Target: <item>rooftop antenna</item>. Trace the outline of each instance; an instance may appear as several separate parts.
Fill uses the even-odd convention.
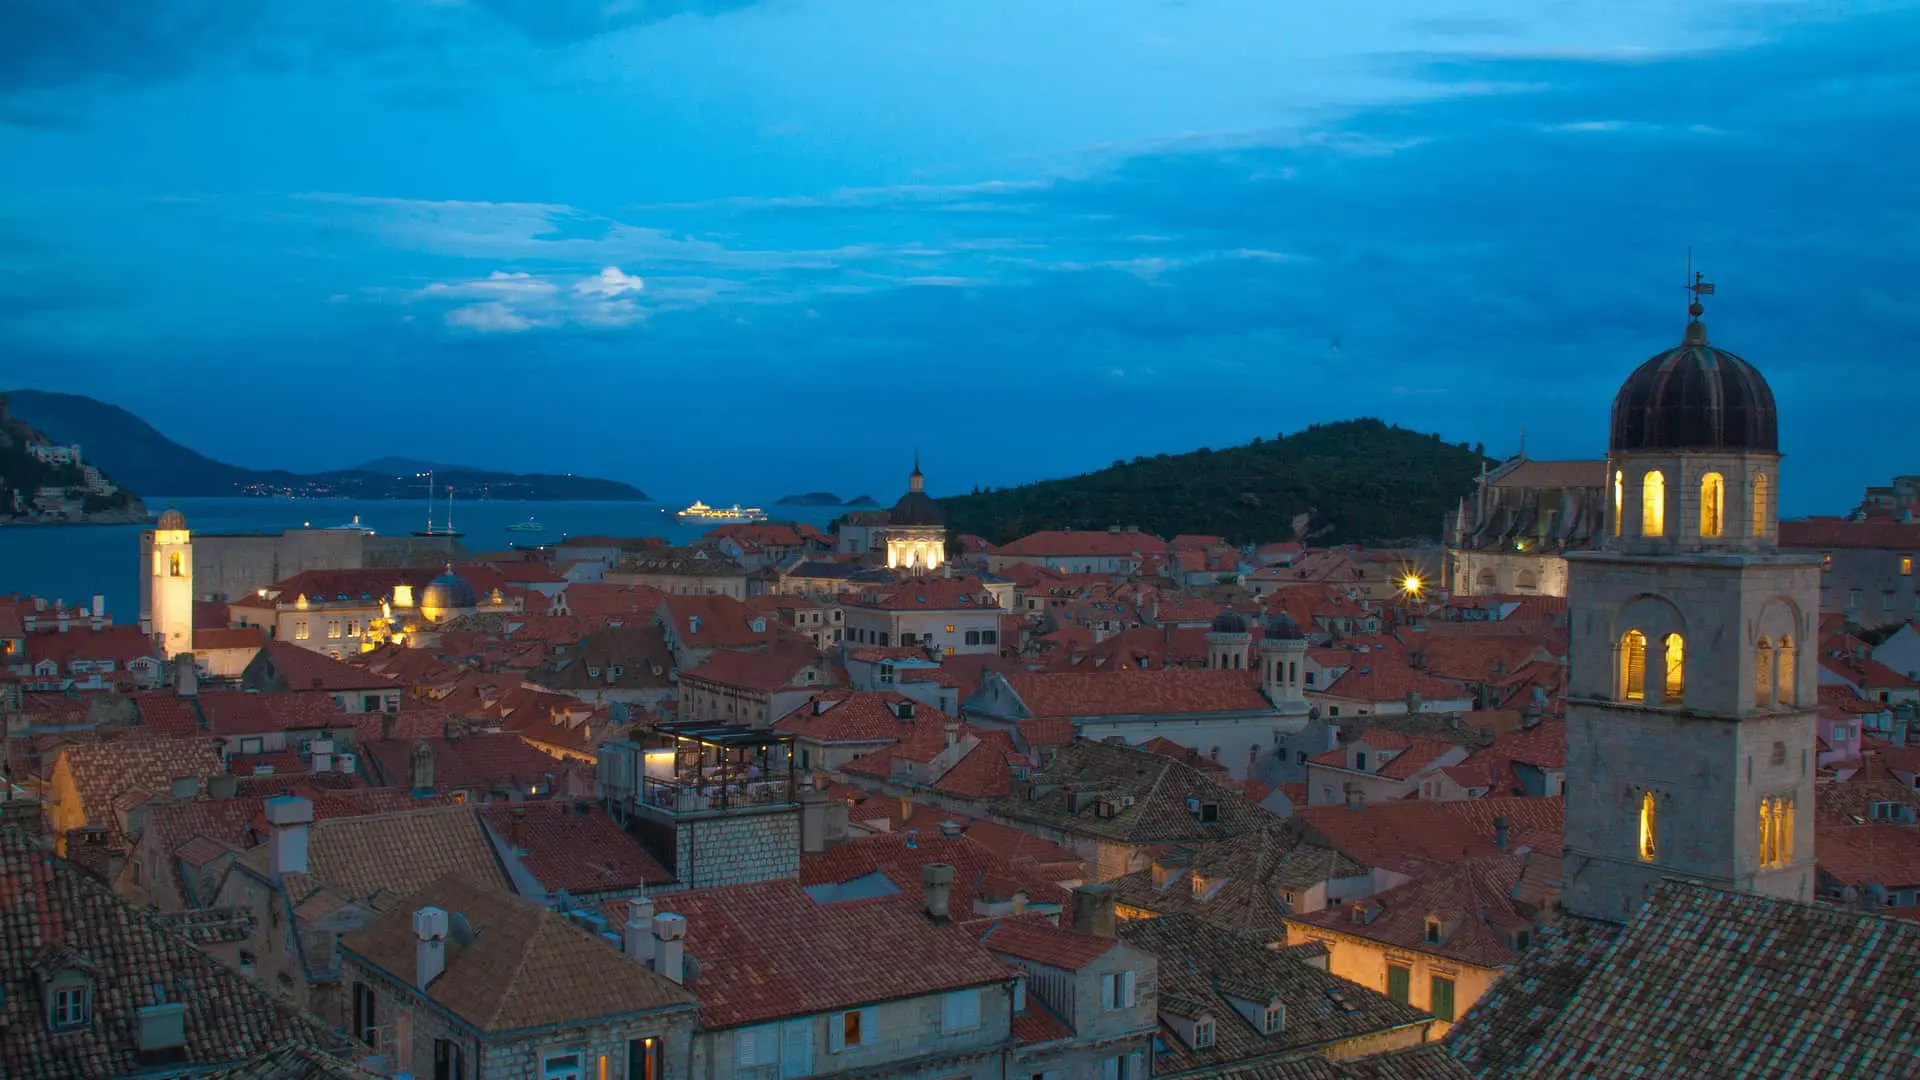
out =
[[[1518,456],[1523,462],[1526,458],[1526,428],[1522,426],[1519,432],[1519,449]]]

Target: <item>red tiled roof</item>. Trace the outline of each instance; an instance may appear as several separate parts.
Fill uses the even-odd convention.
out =
[[[520,850],[523,864],[549,893],[561,890],[579,894],[663,884],[672,880],[672,875],[648,854],[604,811],[589,801],[535,801],[491,804],[480,809],[481,817],[496,837]]]
[[[774,726],[777,730],[807,739],[824,742],[875,742],[896,741],[910,734],[915,725],[929,723],[939,727],[954,717],[894,691],[842,691],[825,692],[780,719]],[[896,711],[903,702],[913,706],[911,719],[901,719]],[[821,704],[828,706],[823,713],[816,710]]]
[[[212,740],[198,739],[156,738],[137,736],[110,742],[68,746],[59,756],[70,773],[89,825],[106,824],[111,816],[114,795],[135,788],[156,792],[167,792],[173,779],[190,776],[200,780],[222,772]]]
[[[264,629],[256,626],[238,627],[196,628],[193,633],[192,644],[195,651],[235,649],[256,649],[264,645],[268,640]]]
[[[1332,683],[1319,691],[1320,695],[1378,704],[1405,700],[1410,693],[1418,693],[1425,702],[1470,699],[1471,695],[1460,686],[1442,681],[1407,665],[1404,661],[1379,652],[1372,652],[1351,658],[1352,666]]]
[[[663,894],[656,896],[657,912],[676,912],[687,918],[686,953],[700,963],[696,985],[703,1027],[722,1028],[819,1013],[1012,980],[1015,972],[991,957],[963,928],[934,926],[914,905],[895,898],[818,905],[794,879]],[[610,923],[624,926],[628,902],[619,899],[604,906]]]
[[[1861,887],[1871,884],[1900,888],[1920,885],[1920,829],[1904,824],[1869,824],[1838,826],[1817,826],[1815,847],[1818,870],[1843,884]]]
[[[116,669],[125,669],[130,661],[141,658],[158,658],[158,651],[151,639],[142,633],[137,626],[118,625],[95,630],[88,626],[73,626],[67,631],[36,631],[25,636],[27,658],[34,663],[52,659],[62,673],[69,672],[75,661],[111,660]]]
[[[810,886],[849,882],[877,872],[885,874],[905,899],[916,904],[924,902],[923,866],[930,864],[953,865],[956,873],[949,896],[951,917],[956,921],[973,920],[976,899],[1010,900],[1015,889],[1027,892],[1030,904],[1065,904],[1068,892],[1037,871],[1034,863],[1005,860],[993,847],[966,834],[952,838],[938,831],[938,810],[914,815],[910,828],[854,839],[819,854],[802,858],[800,883]]]
[[[191,736],[199,731],[199,716],[190,699],[182,698],[169,691],[136,693],[133,698],[143,726],[155,734],[173,737]]]
[[[1564,802],[1559,798],[1490,797],[1474,800],[1439,802],[1412,800],[1372,804],[1356,810],[1340,805],[1296,806],[1293,818],[1343,853],[1365,865],[1415,872],[1435,864],[1496,855],[1494,819],[1505,816],[1509,822],[1509,850],[1521,847],[1556,855],[1561,852]]]
[[[266,665],[273,675],[283,681],[288,691],[297,693],[311,691],[333,692],[394,689],[399,685],[387,676],[334,659],[324,654],[284,641],[269,641],[262,648],[263,659],[254,661]]]
[[[974,579],[913,578],[893,586],[888,586],[845,597],[842,601],[845,607],[872,610],[911,611],[986,610],[998,608],[998,604],[982,582]]]
[[[1122,557],[1147,554],[1165,554],[1169,548],[1166,542],[1150,534],[1120,532],[1042,531],[1029,534],[1001,547],[997,554],[1036,557]]]
[[[660,605],[677,639],[687,646],[697,648],[722,648],[760,645],[772,641],[777,623],[754,612],[739,600],[720,595],[667,595]],[[765,631],[753,631],[750,621],[756,617],[764,619]],[[692,629],[694,618],[699,619],[699,630]]]
[[[259,693],[230,690],[203,690],[198,695],[198,705],[209,733],[223,736],[252,735],[274,732],[348,726],[350,722],[337,703],[325,693]]]
[[[1784,548],[1863,548],[1911,551],[1920,550],[1920,523],[1906,523],[1890,521],[1872,521],[1854,522],[1830,520],[1783,520],[1778,523],[1778,544]]]
[[[435,786],[442,791],[492,788],[495,784],[524,787],[561,771],[561,763],[533,748],[515,734],[499,733],[470,736],[458,739],[432,738],[421,740],[386,739],[359,744],[361,752],[375,764],[378,774],[388,783],[404,787],[410,783],[410,756],[415,741],[425,741],[433,755]]]
[[[1117,941],[1112,938],[1063,929],[1040,919],[1015,918],[997,920],[981,934],[980,941],[989,951],[1069,971],[1081,970],[1103,957],[1115,947]]]
[[[1422,952],[1485,967],[1504,967],[1519,958],[1507,934],[1513,930],[1531,929],[1531,921],[1515,909],[1512,898],[1520,874],[1529,856],[1499,854],[1458,863],[1351,904],[1339,904],[1315,913],[1290,917],[1289,922],[1361,937],[1401,949]],[[1429,916],[1451,925],[1451,931],[1437,944],[1425,938]],[[1351,911],[1358,905],[1373,914],[1366,922],[1355,922]]]
[[[1234,712],[1267,712],[1271,708],[1243,672],[1175,669],[1141,671],[1010,673],[1004,676],[1034,717],[1088,717],[1114,715]]]
[[[766,692],[797,686],[824,685],[824,680],[813,682],[802,681],[803,669],[824,667],[820,653],[804,642],[790,641],[776,644],[761,652],[739,652],[719,650],[712,653],[697,667],[681,674],[682,680],[700,680],[728,686]]]

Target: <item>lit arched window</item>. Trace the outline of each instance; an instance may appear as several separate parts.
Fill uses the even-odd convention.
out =
[[[1701,477],[1700,492],[1700,536],[1710,538],[1723,536],[1724,524],[1724,479],[1720,473],[1710,472]]]
[[[1645,700],[1645,680],[1646,638],[1639,630],[1630,630],[1622,638],[1620,649],[1620,695],[1622,699],[1632,701]]]
[[[1643,793],[1640,809],[1638,834],[1639,840],[1639,856],[1644,861],[1653,861],[1656,853],[1656,809],[1654,795],[1649,791]]]
[[[1781,796],[1761,799],[1759,804],[1760,864],[1762,869],[1775,869],[1787,866],[1793,857],[1794,808],[1792,800]]]
[[[1774,862],[1774,841],[1771,799],[1762,798],[1759,803],[1758,814],[1760,865],[1763,869],[1771,867]]]
[[[1795,646],[1790,635],[1782,635],[1779,640],[1776,655],[1776,688],[1775,699],[1781,706],[1792,707],[1797,705],[1797,695],[1795,665]]]
[[[178,552],[170,553],[169,562],[169,576],[178,577],[182,576],[182,555]]]
[[[1669,633],[1664,640],[1665,664],[1663,698],[1667,703],[1680,703],[1684,695],[1684,641],[1678,633]]]
[[[1757,473],[1754,478],[1752,513],[1752,526],[1753,534],[1756,539],[1764,537],[1767,532],[1768,504],[1768,479],[1765,473]]]
[[[1763,708],[1772,703],[1774,687],[1774,658],[1773,647],[1767,638],[1761,638],[1757,644],[1755,675],[1755,708]]]
[[[1613,477],[1613,535],[1617,537],[1622,535],[1623,527],[1624,478],[1623,471],[1615,470]]]
[[[1643,477],[1641,536],[1658,539],[1664,535],[1664,476],[1659,470],[1651,470]]]

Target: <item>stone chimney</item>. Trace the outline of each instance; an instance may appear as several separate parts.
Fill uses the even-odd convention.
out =
[[[944,723],[945,742],[948,747],[956,745],[959,741],[960,726],[957,720],[949,720]]]
[[[315,817],[311,800],[297,796],[283,795],[269,798],[264,801],[263,813],[270,827],[270,871],[276,882],[288,873],[306,873],[308,868],[308,830]]]
[[[1420,693],[1414,690],[1408,690],[1406,697],[1406,704],[1408,715],[1418,714],[1421,710],[1422,700]]]
[[[1082,885],[1074,890],[1074,905],[1073,928],[1077,932],[1107,937],[1115,937],[1115,900],[1112,885],[1096,883]]]
[[[937,925],[945,925],[950,919],[950,896],[955,870],[950,864],[924,864],[922,871],[926,915]]]
[[[1359,810],[1364,808],[1365,803],[1362,786],[1359,781],[1349,780],[1344,783],[1345,806],[1351,810]]]
[[[814,788],[800,790],[799,799],[801,805],[800,824],[801,854],[820,854],[826,850],[827,817],[829,797],[827,792]]]
[[[310,768],[312,773],[319,774],[327,773],[332,770],[333,741],[329,739],[314,739],[310,746],[310,753],[311,757]]]
[[[105,614],[104,605],[104,596],[101,594],[95,594],[92,598],[91,614],[95,619],[99,619],[103,618]]]
[[[652,923],[652,933],[655,939],[654,971],[676,983],[683,983],[685,974],[684,939],[686,932],[686,921],[684,916],[670,912],[654,916]]]
[[[1501,816],[1494,819],[1494,841],[1496,848],[1503,852],[1508,850],[1510,824],[1508,818]]]
[[[200,787],[199,777],[190,775],[173,778],[171,782],[171,796],[177,800],[190,800],[198,794]]]
[[[416,944],[416,986],[423,991],[445,971],[445,951],[449,922],[448,913],[438,907],[428,906],[416,910],[411,918]]]
[[[190,698],[198,696],[198,673],[193,653],[182,653],[174,657],[174,677],[175,691],[178,696]]]
[[[414,743],[410,757],[409,770],[411,794],[417,798],[429,797],[435,794],[434,774],[434,763],[431,749],[424,740],[419,740]]]
[[[643,964],[649,964],[654,958],[654,941],[652,924],[654,920],[654,904],[653,899],[642,897],[630,901],[628,915],[623,931],[622,947],[627,956]]]
[[[963,823],[951,820],[941,821],[939,828],[942,836],[948,838],[958,838],[964,836],[965,828]]]

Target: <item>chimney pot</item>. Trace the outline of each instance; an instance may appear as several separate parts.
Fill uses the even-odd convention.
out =
[[[1499,850],[1504,851],[1508,849],[1510,825],[1509,821],[1504,815],[1494,819],[1495,845]]]
[[[686,918],[680,914],[670,912],[655,915],[652,922],[652,930],[655,941],[654,971],[676,983],[684,983],[685,973],[684,939],[686,932]]]
[[[1112,885],[1097,883],[1082,885],[1074,890],[1074,905],[1073,928],[1077,932],[1107,937],[1115,937],[1115,899]]]
[[[448,913],[443,909],[429,905],[413,912],[412,925],[416,941],[416,986],[423,991],[445,971],[445,945],[449,923]]]
[[[945,924],[950,918],[950,892],[956,869],[950,864],[924,864],[922,876],[925,899],[925,910],[929,918],[936,924]]]
[[[957,838],[963,836],[965,827],[961,822],[950,820],[940,823],[941,836],[949,838]]]
[[[654,915],[654,903],[651,898],[641,897],[630,901],[627,920],[623,929],[623,951],[631,958],[645,965],[653,961],[655,940],[652,930]]]
[[[1364,800],[1361,783],[1350,780],[1345,782],[1344,787],[1345,802],[1348,809],[1356,810],[1364,808]]]
[[[271,872],[276,881],[288,873],[306,873],[308,868],[308,828],[315,818],[311,800],[299,796],[283,795],[265,799],[262,812],[271,829],[269,859]]]

